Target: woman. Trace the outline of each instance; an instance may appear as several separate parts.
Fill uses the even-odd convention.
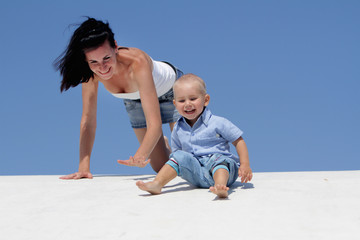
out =
[[[80,159],[78,172],[61,177],[61,179],[69,179],[92,178],[90,170],[90,157],[95,137],[98,83],[102,83],[107,90],[116,97],[123,98],[131,123],[140,145],[134,156],[130,156],[128,160],[117,160],[122,165],[144,167],[150,162],[153,169],[158,172],[167,160],[170,153],[170,148],[162,132],[162,123],[169,123],[171,131],[179,115],[172,103],[172,85],[183,73],[169,63],[154,61],[144,52],[135,48],[119,47],[114,39],[114,35],[108,24],[89,17],[75,31],[65,51],[54,64],[63,77],[61,84],[61,92],[82,83],[82,91],[83,109],[80,127]]]

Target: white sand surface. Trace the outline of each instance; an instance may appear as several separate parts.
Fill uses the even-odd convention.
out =
[[[176,178],[164,189],[163,194],[154,196],[140,190],[134,185],[137,180],[147,181],[153,179],[154,175],[130,176],[96,176],[91,180],[59,180],[57,176],[0,176],[0,238],[5,240],[24,239],[140,239],[144,240],[153,239],[245,239],[277,239],[302,239],[338,239],[351,240],[360,239],[360,171],[339,171],[337,172],[295,172],[273,173],[254,173],[253,182],[245,184],[237,182],[231,189],[228,199],[221,200],[207,190],[194,188],[180,178]]]

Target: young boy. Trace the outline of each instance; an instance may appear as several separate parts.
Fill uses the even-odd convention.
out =
[[[252,178],[252,171],[250,167],[248,153],[245,142],[241,136],[242,131],[226,119],[213,115],[206,106],[209,104],[210,97],[206,92],[206,87],[204,81],[199,77],[193,74],[186,74],[177,80],[173,86],[174,94],[174,104],[179,113],[183,116],[176,123],[171,136],[173,153],[170,155],[170,159],[161,169],[153,181],[147,182],[138,181],[136,184],[139,188],[152,194],[160,194],[161,190],[166,184],[177,176],[181,177],[197,187],[206,188],[221,198],[226,198],[228,195],[229,186],[235,182],[238,176],[241,177],[241,182],[249,182]],[[236,148],[239,158],[230,152],[229,143],[230,141]]]

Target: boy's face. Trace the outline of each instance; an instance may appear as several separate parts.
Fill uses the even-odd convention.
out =
[[[190,126],[193,126],[203,111],[204,107],[208,105],[210,98],[209,94],[204,94],[200,89],[199,83],[186,81],[186,82],[177,83],[174,88],[175,96],[173,102],[175,106],[178,111],[187,121]]]

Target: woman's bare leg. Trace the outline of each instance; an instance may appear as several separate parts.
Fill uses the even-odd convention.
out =
[[[169,141],[169,139],[165,136],[164,135],[165,144],[170,153],[172,152],[171,147]],[[176,122],[171,122],[173,123],[169,123],[169,126],[172,133],[175,123]]]
[[[157,144],[155,146],[152,152],[149,157],[151,159],[150,163],[154,171],[158,172],[161,168],[169,159],[170,152],[168,148],[166,146],[165,141],[163,135],[162,135],[159,140]],[[134,129],[134,131],[140,144],[141,144],[144,138],[146,132],[146,128],[142,128],[138,129]]]
[[[153,150],[149,157],[151,159],[150,163],[154,171],[159,172],[163,165],[169,160],[169,156],[171,152],[171,148],[168,139],[164,136],[162,135]],[[142,128],[136,129],[134,127],[134,131],[140,144],[141,144],[144,138],[146,132],[146,128]],[[175,122],[171,122],[173,123],[169,123],[170,129],[172,131],[175,124]]]
[[[176,122],[171,122],[173,123],[169,123],[169,125],[171,132],[172,132]]]

